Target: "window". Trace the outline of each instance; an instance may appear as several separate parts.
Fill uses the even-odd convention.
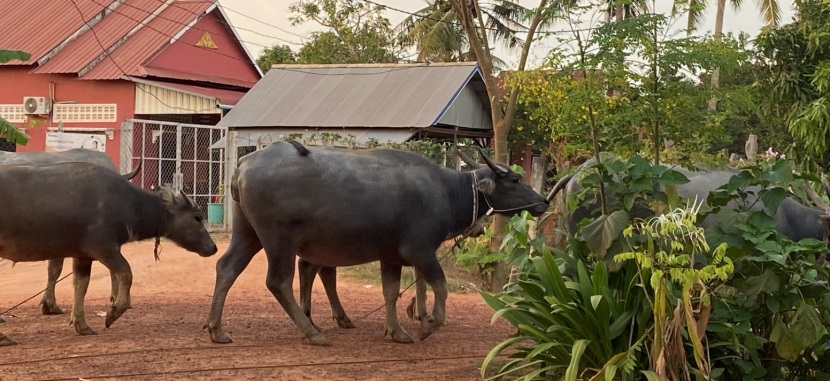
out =
[[[11,123],[22,123],[26,121],[26,117],[22,103],[20,104],[0,104],[0,117]]]
[[[91,122],[117,122],[117,104],[55,104],[53,120],[57,122],[75,123],[80,122],[86,123]]]

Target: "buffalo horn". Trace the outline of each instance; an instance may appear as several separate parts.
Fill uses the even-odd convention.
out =
[[[804,181],[805,191],[808,196],[815,205],[820,208],[826,211],[830,211],[830,208],[813,189],[807,181]],[[827,189],[826,180],[822,178],[823,185],[825,186],[825,190]]]
[[[476,147],[477,150],[482,158],[490,169],[494,171],[496,173],[503,174],[506,172],[505,171],[494,163],[479,147]]]
[[[455,150],[458,156],[468,165],[474,168],[478,167],[480,164],[473,160],[461,150],[457,147],[456,146]]]
[[[822,179],[822,184],[826,194],[830,197],[830,185],[827,180],[824,176],[823,173],[821,177]]]
[[[562,188],[570,181],[573,176],[574,175],[567,175],[562,178],[556,183],[546,199],[547,199],[548,203],[552,202],[551,201]]]

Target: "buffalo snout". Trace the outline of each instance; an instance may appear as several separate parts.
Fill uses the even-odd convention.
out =
[[[539,204],[537,204],[531,208],[530,207],[529,213],[534,217],[539,217],[543,215],[549,208],[549,203],[547,200],[543,199]]]
[[[199,255],[203,257],[209,257],[217,253],[218,251],[218,247],[214,244],[216,243],[211,243],[208,249],[203,251],[198,252]]]

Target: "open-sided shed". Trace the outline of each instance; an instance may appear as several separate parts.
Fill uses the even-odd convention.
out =
[[[371,141],[401,143],[411,139],[431,137],[450,137],[487,138],[492,137],[492,123],[486,90],[477,63],[385,64],[317,65],[275,65],[239,102],[218,124],[236,133],[236,147],[253,147],[258,142],[268,143],[291,136],[309,137],[313,134],[336,134],[347,140],[351,134],[358,145]],[[225,148],[226,142],[215,143],[213,148]]]

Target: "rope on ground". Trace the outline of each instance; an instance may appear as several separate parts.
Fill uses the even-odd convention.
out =
[[[180,374],[185,374],[228,371],[238,371],[306,367],[340,366],[403,362],[436,361],[473,359],[480,359],[488,354],[481,354],[457,356],[406,358],[363,360],[310,363],[296,363],[265,365],[239,366],[211,368],[184,369],[180,370],[134,373],[129,373],[113,375],[105,375],[83,376],[85,378],[94,378],[119,379],[131,377],[164,376]],[[43,379],[40,381],[77,381],[78,377],[65,378]]]
[[[49,289],[47,288],[43,290],[28,298],[8,309],[4,311],[0,312],[0,316],[4,315],[13,310],[19,307],[43,293]],[[56,281],[56,284],[60,282],[65,279],[71,275],[72,275],[72,272],[70,272],[64,276]]]

